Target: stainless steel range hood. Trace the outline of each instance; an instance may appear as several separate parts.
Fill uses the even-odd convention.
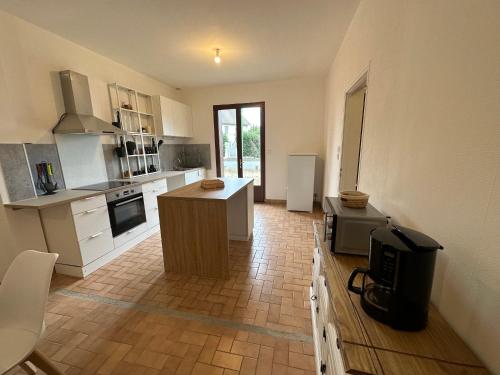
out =
[[[60,77],[63,96],[66,111],[61,117],[59,121],[52,131],[56,134],[92,134],[96,135],[111,134],[125,134],[122,130],[105,121],[100,119],[94,115],[91,101],[89,85],[87,76],[68,70],[60,72]]]

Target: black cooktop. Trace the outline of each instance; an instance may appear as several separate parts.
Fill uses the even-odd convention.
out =
[[[74,190],[87,190],[104,191],[121,187],[124,187],[129,185],[133,183],[132,182],[126,181],[109,181],[101,183],[80,187],[71,189]]]

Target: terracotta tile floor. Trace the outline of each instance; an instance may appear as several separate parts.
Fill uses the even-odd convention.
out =
[[[67,374],[244,374],[313,374],[314,364],[308,291],[311,279],[311,256],[313,244],[312,220],[321,218],[319,211],[312,214],[287,212],[283,204],[257,204],[255,208],[255,226],[253,239],[248,242],[230,242],[230,280],[220,280],[164,273],[160,237],[158,233],[83,280],[57,275],[53,280],[46,319],[47,331],[38,348],[47,355]],[[24,374],[17,367],[8,374]]]

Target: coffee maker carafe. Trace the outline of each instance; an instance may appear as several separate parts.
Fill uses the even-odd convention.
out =
[[[444,249],[436,241],[422,233],[401,226],[378,227],[371,232],[370,239],[369,268],[357,268],[351,273],[348,284],[348,290],[361,295],[361,305],[365,312],[372,317],[399,330],[415,331],[423,329],[427,325],[428,309],[432,286],[436,255],[438,249]],[[352,284],[358,274],[363,274],[362,287],[356,287]]]

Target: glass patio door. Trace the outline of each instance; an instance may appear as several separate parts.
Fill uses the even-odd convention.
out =
[[[214,106],[214,122],[216,153],[217,176],[227,177],[254,178],[254,200],[259,203],[265,200],[265,162],[264,158],[265,116],[264,102],[242,104],[220,105]]]

